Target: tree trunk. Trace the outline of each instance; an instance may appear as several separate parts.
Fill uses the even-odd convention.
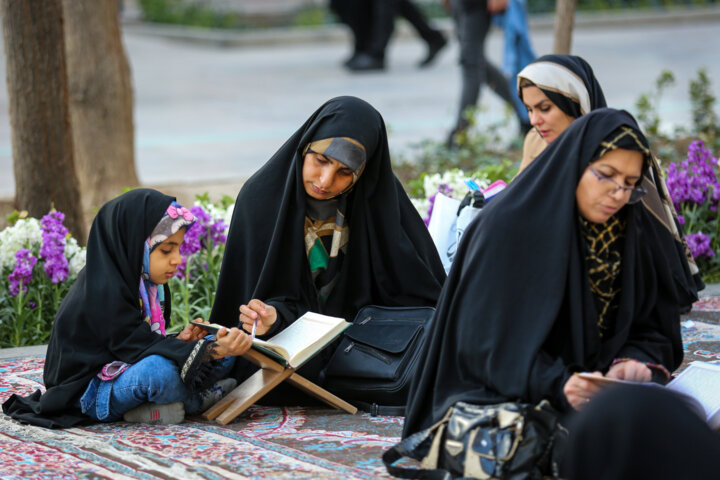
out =
[[[83,245],[86,239],[77,178],[73,158],[72,134],[68,109],[68,96],[63,38],[63,20],[60,0],[29,1],[23,0],[1,0],[0,4],[7,68],[7,82],[17,209],[27,210],[31,216],[40,217],[47,213],[52,206],[65,214],[67,228]]]
[[[124,187],[136,187],[138,183],[134,160],[133,97],[129,66],[122,41],[119,21],[117,0],[62,0],[65,23],[65,50],[68,68],[68,83],[74,152],[86,218],[90,219],[101,205],[122,192]]]
[[[553,53],[558,54],[570,54],[571,50],[572,35],[576,0],[556,0],[556,11],[554,29],[554,40]]]

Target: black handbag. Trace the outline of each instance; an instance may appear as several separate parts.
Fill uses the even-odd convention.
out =
[[[510,402],[501,404],[480,406],[459,402],[449,409],[443,419],[428,429],[415,433],[394,446],[383,454],[383,461],[389,474],[402,478],[448,480],[454,478],[528,480],[559,477],[559,466],[567,438],[567,431],[558,421],[558,413],[544,400],[537,405]],[[405,456],[421,461],[420,468],[397,467],[393,464]]]
[[[359,311],[350,327],[346,329],[325,370],[323,387],[361,409],[376,415],[404,415],[411,378],[417,366],[426,331],[435,311],[434,307],[400,307],[366,306]]]

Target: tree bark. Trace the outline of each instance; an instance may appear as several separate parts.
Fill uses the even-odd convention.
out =
[[[572,36],[576,0],[556,0],[556,11],[554,29],[554,40],[553,53],[558,54],[570,54],[571,50]]]
[[[94,0],[90,1],[62,0],[65,23],[65,47],[68,69],[68,83],[74,152],[86,218],[91,219],[98,207],[122,192],[124,187],[136,187],[138,183],[134,160],[133,97],[129,66],[121,37],[117,0]]]
[[[80,197],[73,157],[72,135],[68,107],[68,96],[63,34],[63,18],[60,0],[29,1],[21,0],[1,0],[0,4],[7,68],[7,80],[16,198],[16,208],[27,211],[31,216],[40,217],[46,214],[52,206],[65,214],[65,224],[80,243],[84,244],[86,239],[81,210]]]

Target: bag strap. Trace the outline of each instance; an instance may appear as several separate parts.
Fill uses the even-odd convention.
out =
[[[452,475],[447,470],[441,469],[413,468],[397,467],[392,464],[404,457],[425,461],[429,460],[436,464],[439,451],[439,444],[442,440],[446,426],[455,407],[449,407],[443,418],[428,428],[409,436],[382,454],[382,460],[389,474],[400,478],[437,480],[452,480]]]
[[[394,406],[388,405],[380,405],[376,403],[364,402],[363,401],[351,400],[354,405],[360,410],[370,413],[373,416],[405,416],[405,405]]]
[[[392,465],[403,457],[414,458],[413,453],[418,445],[428,440],[429,435],[431,438],[433,432],[429,429],[413,434],[383,453],[382,458],[384,464],[389,474],[399,478],[412,479],[441,480],[452,480],[452,476],[448,470],[399,467]]]

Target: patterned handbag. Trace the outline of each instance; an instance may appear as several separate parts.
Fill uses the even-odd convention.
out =
[[[560,462],[568,432],[558,421],[558,413],[544,400],[537,405],[511,402],[493,405],[476,405],[460,402],[449,408],[443,419],[427,429],[411,435],[384,453],[383,460],[388,472],[396,477],[447,480],[454,478],[526,480],[548,478],[558,478]],[[395,467],[394,462],[406,456],[422,462],[420,468]]]

